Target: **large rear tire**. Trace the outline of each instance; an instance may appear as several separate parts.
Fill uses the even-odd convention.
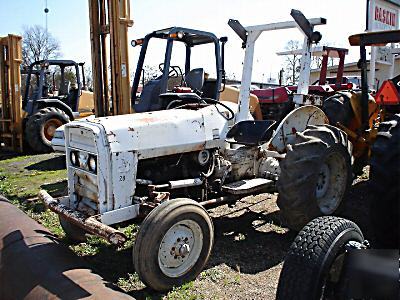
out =
[[[277,185],[279,194],[278,199],[278,203],[284,223],[290,228],[298,231],[311,220],[319,216],[326,215],[331,215],[338,212],[342,208],[343,200],[350,185],[352,177],[351,166],[351,145],[347,138],[347,135],[339,129],[330,125],[320,125],[318,126],[310,125],[301,133],[297,133],[296,142],[288,146],[286,157],[280,162],[281,172]]]
[[[361,97],[361,92],[339,92],[326,99],[322,105],[322,109],[328,118],[330,124],[337,127],[339,123],[345,127],[349,128],[352,121],[355,118],[352,106],[350,100],[353,94],[358,95],[355,97]],[[354,157],[353,170],[354,175],[360,175],[363,173],[363,169],[368,163],[369,156],[368,155],[368,149],[369,148],[365,147],[364,152]],[[357,145],[354,146],[357,147]]]
[[[299,233],[292,244],[289,251],[286,256],[280,276],[277,292],[277,300],[284,300],[296,299],[301,300],[326,299],[336,299],[334,287],[337,279],[334,266],[340,268],[336,265],[341,263],[339,256],[345,252],[344,246],[350,241],[354,241],[362,244],[364,240],[362,232],[356,224],[346,219],[329,216],[325,216],[313,220],[306,225]]]
[[[400,189],[400,114],[396,114],[392,120],[380,124],[378,134],[376,140],[371,149],[370,174],[370,189],[372,196],[370,213],[372,226],[375,232],[375,237],[380,246],[391,248],[399,248],[399,211]]]
[[[70,120],[69,116],[63,111],[57,108],[53,107],[48,107],[41,109],[36,113],[28,118],[25,129],[25,137],[30,147],[34,152],[41,153],[46,153],[54,151],[51,146],[51,140],[53,137],[56,129],[60,126],[69,122]]]
[[[212,220],[203,207],[196,202],[190,199],[174,199],[163,203],[151,211],[141,225],[135,241],[133,252],[133,257],[134,267],[140,278],[146,285],[157,291],[165,291],[189,281],[193,280],[203,269],[209,258],[213,244],[214,236]]]

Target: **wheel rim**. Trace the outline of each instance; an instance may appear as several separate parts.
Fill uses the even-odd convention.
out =
[[[344,261],[345,256],[344,254],[345,250],[343,247],[340,252],[335,258],[326,275],[323,280],[323,282],[321,290],[321,295],[320,299],[334,299],[339,297],[336,294],[339,282]]]
[[[169,277],[178,277],[188,272],[196,263],[200,256],[203,245],[203,234],[199,225],[194,220],[183,220],[173,225],[166,233],[161,241],[158,253],[158,260],[159,266],[162,272]]]
[[[56,129],[62,125],[63,125],[62,121],[58,119],[55,118],[47,120],[43,127],[43,134],[47,141],[51,141],[54,136]]]
[[[317,198],[321,198],[326,192],[329,186],[329,182],[330,172],[329,166],[325,163],[324,163],[321,168],[319,173],[317,183],[316,194]]]
[[[335,152],[328,155],[322,165],[319,172],[315,191],[318,205],[321,212],[326,215],[332,214],[338,207],[344,195],[347,183],[347,176],[348,176],[346,160],[340,152]]]

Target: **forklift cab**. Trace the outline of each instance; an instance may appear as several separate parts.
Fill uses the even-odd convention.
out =
[[[199,102],[201,98],[209,98],[218,100],[220,91],[221,84],[225,79],[224,77],[225,73],[223,65],[224,48],[227,38],[218,39],[213,33],[178,27],[173,27],[152,32],[142,39],[132,40],[132,46],[136,46],[141,45],[141,49],[133,83],[131,94],[131,101],[135,111],[139,112],[152,111],[172,108],[171,104],[176,103],[182,103]],[[158,67],[160,74],[154,78],[144,81],[144,63],[149,44],[152,39],[161,39],[166,41],[166,46],[164,60]],[[200,67],[192,68],[192,52],[193,48],[206,44],[213,44],[211,56],[215,57],[214,70],[209,70],[216,74],[215,79],[209,79],[204,67]],[[185,52],[184,59],[180,65],[174,65],[171,61],[174,45],[184,45]],[[142,89],[139,96],[140,84]],[[222,55],[220,44],[222,44]]]
[[[80,95],[85,82],[83,70],[83,63],[79,64],[71,60],[44,60],[33,62],[26,71],[26,81],[23,101],[22,106],[28,115],[32,115],[42,108],[50,106],[58,107],[66,112],[73,117],[78,111]],[[81,81],[79,66],[82,69],[83,85]]]

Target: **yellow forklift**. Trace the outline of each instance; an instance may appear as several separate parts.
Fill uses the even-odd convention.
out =
[[[3,149],[22,152],[23,150],[23,114],[21,98],[21,78],[20,67],[22,60],[22,46],[21,48],[22,38],[19,36],[10,34],[5,37],[0,37],[0,152]]]

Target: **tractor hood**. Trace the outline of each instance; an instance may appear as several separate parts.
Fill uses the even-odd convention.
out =
[[[233,125],[233,120],[229,121],[227,119],[230,115],[229,111],[221,105],[210,105],[199,110],[177,109],[124,115],[98,118],[84,121],[75,121],[65,126],[71,127],[81,127],[92,128],[96,127],[100,129],[99,134],[106,135],[102,138],[108,145],[111,152],[116,152],[137,151],[139,159],[143,159],[168,155],[179,153],[196,151],[219,147],[223,147],[229,127]],[[228,106],[236,113],[238,105],[228,102],[223,103]]]

